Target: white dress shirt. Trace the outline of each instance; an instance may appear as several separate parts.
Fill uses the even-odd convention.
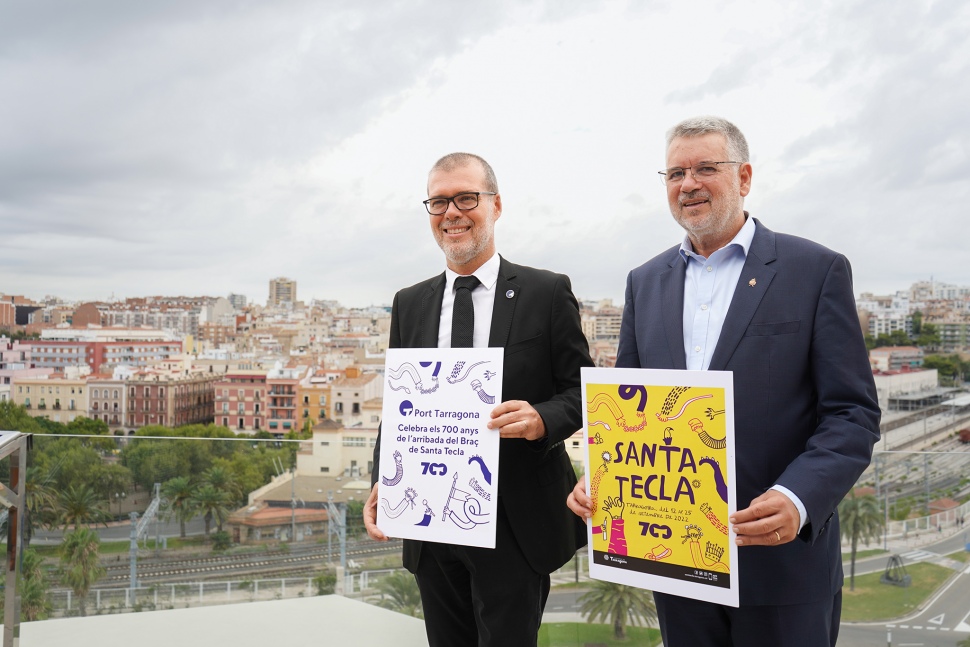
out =
[[[488,347],[495,292],[500,265],[500,257],[497,253],[472,273],[482,283],[471,292],[474,311],[473,347]],[[454,288],[455,280],[460,275],[446,267],[446,283],[442,300],[438,339],[438,348],[451,348],[452,317],[455,295]]]
[[[680,249],[680,255],[687,265],[684,287],[683,333],[687,370],[708,370],[716,346],[750,247],[754,237],[756,226],[754,220],[746,215],[746,221],[734,238],[726,245],[706,258],[694,252],[689,237],[685,236]],[[807,511],[802,501],[792,491],[776,483],[771,489],[784,493],[797,507],[800,521],[799,530],[808,522]]]

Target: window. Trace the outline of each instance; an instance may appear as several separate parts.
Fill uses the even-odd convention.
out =
[[[377,415],[372,415],[371,417],[371,421],[372,423],[376,423],[380,421],[380,417]]]
[[[238,429],[244,429],[244,418],[240,417],[239,419],[238,417]]]
[[[330,442],[328,441],[322,441],[321,440],[320,445],[326,447],[330,445]]]
[[[94,389],[92,392],[92,397],[94,398],[98,398],[100,393],[101,392],[97,389]]]
[[[360,408],[360,404],[356,402],[352,404],[352,414],[355,415],[359,415],[361,411]]]
[[[343,446],[348,447],[363,447],[367,446],[366,439],[367,438],[361,437],[350,436],[352,437],[343,437]]]
[[[245,399],[245,392],[242,388],[237,391],[237,397],[240,399]]]
[[[321,467],[320,468],[320,472],[323,473],[329,473],[329,467],[325,466]]]
[[[344,413],[343,412],[343,404],[342,402],[338,402],[336,403],[335,404],[335,413],[340,414]]]
[[[222,420],[222,426],[227,427],[228,429],[229,424],[228,419],[227,417],[223,417]]]

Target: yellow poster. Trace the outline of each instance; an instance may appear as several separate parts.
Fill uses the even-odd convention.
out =
[[[727,520],[736,509],[734,473],[733,377],[731,372],[584,368],[582,374],[586,447],[586,485],[595,510],[589,528],[590,577],[727,605],[738,606],[737,548]]]

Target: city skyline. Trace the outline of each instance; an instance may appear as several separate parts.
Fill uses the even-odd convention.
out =
[[[849,256],[857,292],[887,293],[920,277],[960,284],[960,267],[970,262],[970,249],[958,234],[970,186],[962,176],[970,140],[963,115],[970,92],[965,80],[970,64],[970,7],[929,0],[888,5],[869,0],[845,3],[751,2],[740,8],[702,0],[692,5],[689,21],[677,6],[506,1],[470,8],[436,1],[415,7],[388,2],[363,7],[298,0],[274,4],[171,2],[157,5],[95,0],[81,7],[62,2],[13,3],[0,22],[0,77],[9,98],[0,107],[0,223],[0,292],[99,301],[154,294],[243,295],[264,303],[269,276],[297,278],[302,300],[325,298],[356,306],[390,303],[396,291],[443,269],[422,205],[427,170],[439,155],[462,149],[482,154],[496,168],[505,210],[495,229],[499,249],[509,260],[568,273],[576,294],[621,301],[627,271],[681,240],[656,173],[664,164],[664,131],[683,117],[712,112],[739,124],[751,143],[755,179],[745,207],[769,228],[817,240]]]

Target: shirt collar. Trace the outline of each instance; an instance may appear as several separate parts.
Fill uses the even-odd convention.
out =
[[[489,291],[495,286],[499,272],[501,259],[497,252],[492,257],[472,273],[481,283],[484,288]],[[460,275],[446,267],[445,271],[446,277],[446,292],[452,292],[455,280]]]
[[[745,223],[735,236],[723,249],[733,246],[740,247],[745,258],[753,241],[756,227],[754,219],[745,211]],[[689,238],[686,234],[680,246],[679,253],[684,262],[688,263],[691,257],[697,258],[701,256],[694,252]]]

